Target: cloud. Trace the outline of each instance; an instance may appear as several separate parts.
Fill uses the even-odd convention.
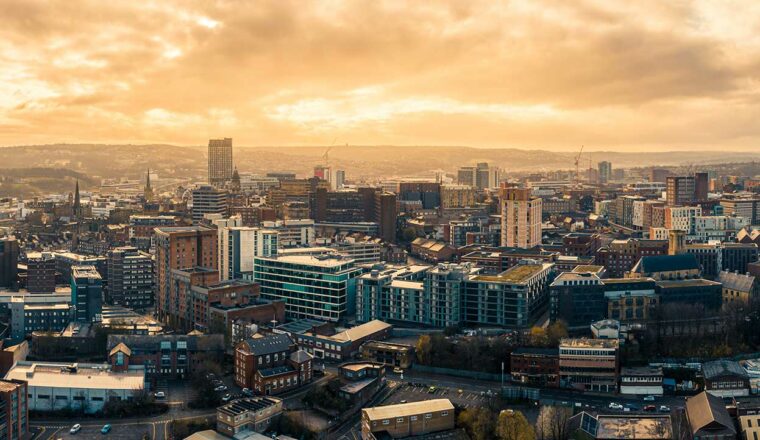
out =
[[[323,144],[338,136],[356,144],[457,144],[574,149],[579,142],[591,148],[755,148],[760,137],[758,87],[760,68],[759,6],[753,1],[733,1],[730,8],[706,0],[684,2],[575,0],[533,0],[413,2],[395,1],[321,1],[275,0],[256,2],[149,1],[133,2],[6,0],[0,18],[0,145],[66,141],[97,142],[135,141],[204,144],[207,137],[232,136],[240,145]]]

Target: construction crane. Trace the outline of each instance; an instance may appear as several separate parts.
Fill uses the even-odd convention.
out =
[[[574,161],[576,172],[576,183],[580,183],[579,167],[579,163],[584,146],[582,144],[581,148]]]
[[[331,145],[325,152],[323,155],[324,162],[325,166],[328,166],[329,164],[329,152],[331,151],[332,147]]]

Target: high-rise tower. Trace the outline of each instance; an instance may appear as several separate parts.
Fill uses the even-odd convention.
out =
[[[232,179],[233,173],[233,164],[232,141],[231,137],[222,139],[213,139],[209,140],[208,149],[208,180],[211,185],[217,186],[221,186]]]

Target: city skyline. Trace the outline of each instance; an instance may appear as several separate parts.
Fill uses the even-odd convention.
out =
[[[582,144],[590,151],[713,150],[753,151],[760,134],[757,124],[760,41],[752,30],[760,7],[752,2],[735,2],[730,9],[705,1],[671,4],[644,2],[632,4],[585,1],[562,5],[551,2],[452,2],[433,6],[391,2],[338,2],[300,3],[276,2],[195,4],[67,2],[63,4],[8,1],[3,10],[0,50],[0,146],[66,143],[113,143],[199,145],[198,138],[233,137],[239,146],[292,145],[453,145],[574,151]]]

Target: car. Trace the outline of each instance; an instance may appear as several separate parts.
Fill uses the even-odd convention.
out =
[[[659,412],[668,413],[671,411],[670,407],[669,407],[665,405],[660,405],[659,410]]]
[[[462,389],[458,389],[457,392],[459,394],[463,394],[463,390]]]
[[[249,397],[253,396],[253,392],[249,389],[247,388],[243,388],[242,393],[244,395]]]
[[[435,393],[435,392],[437,388],[434,386],[430,386],[428,390],[428,393],[432,394]]]
[[[642,399],[645,401],[655,401],[655,396],[651,395],[649,395],[645,397]]]
[[[162,399],[166,397],[166,396],[165,392],[161,391],[159,391],[154,393],[154,397],[157,399]]]
[[[81,429],[81,425],[79,424],[74,424],[70,429],[70,434],[74,434],[78,433]]]
[[[223,402],[227,402],[230,401],[232,396],[228,393],[224,395],[223,395],[221,399]]]
[[[214,390],[218,392],[220,392],[227,391],[228,387],[224,385],[220,385],[214,388]]]
[[[111,425],[109,424],[105,424],[101,429],[101,434],[108,434],[111,430]]]
[[[407,400],[400,400],[400,401],[399,403],[403,404],[407,403]]]
[[[644,406],[643,410],[649,412],[653,412],[657,410],[657,407],[654,405],[650,404]]]
[[[609,407],[610,409],[621,410],[623,409],[623,405],[614,402],[610,402]]]
[[[403,369],[399,368],[400,367],[396,367],[393,369],[393,373],[396,374],[403,374]]]
[[[637,411],[641,409],[640,406],[632,403],[627,403],[625,406],[625,408],[627,408],[631,410],[632,411]]]

